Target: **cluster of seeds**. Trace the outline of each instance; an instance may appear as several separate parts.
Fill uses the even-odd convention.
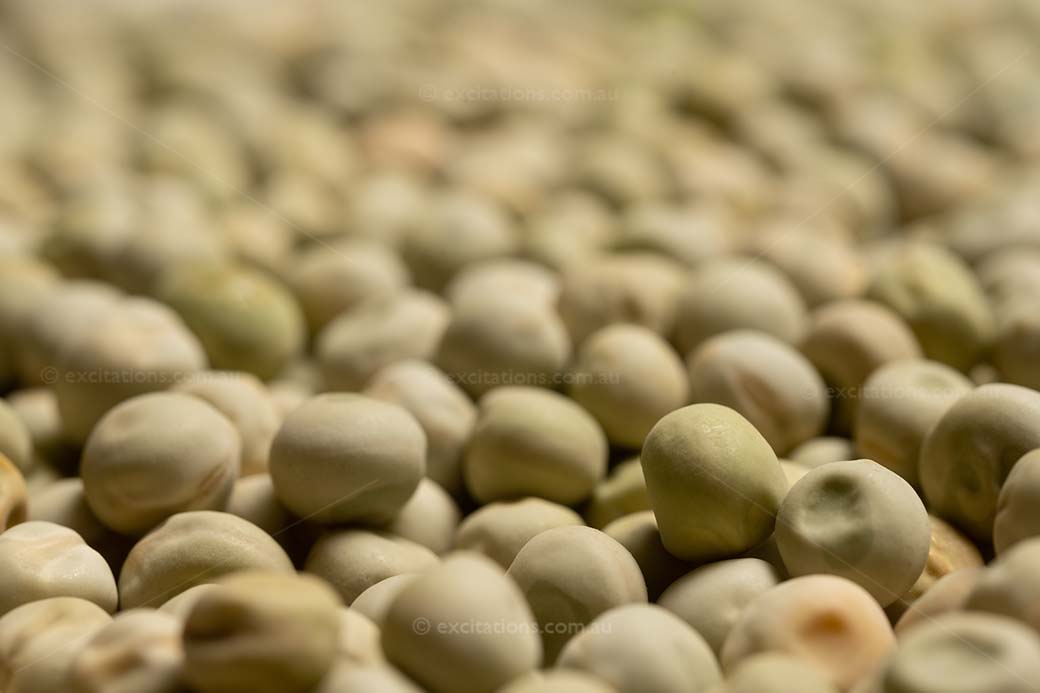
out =
[[[0,566],[0,691],[11,693],[1034,693],[1040,690],[1040,57],[1040,5],[1030,0],[911,3],[871,0],[527,1],[160,0],[7,0],[0,3]]]

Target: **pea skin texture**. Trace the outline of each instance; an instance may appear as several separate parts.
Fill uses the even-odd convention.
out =
[[[14,691],[48,691],[63,690],[78,655],[91,638],[113,620],[104,609],[89,601],[69,595],[35,600],[8,612],[0,620],[0,669],[5,675],[4,684]]]
[[[0,614],[8,613],[19,606],[51,597],[78,597],[94,603],[109,612],[115,611],[117,596],[112,572],[100,554],[86,544],[80,536],[72,530],[50,522],[30,521],[18,525],[0,534],[0,575],[6,587],[0,602]]]
[[[507,570],[519,551],[530,540],[546,530],[563,526],[579,526],[583,524],[581,516],[569,508],[540,498],[531,497],[522,500],[492,502],[475,511],[465,518],[456,531],[453,548],[480,552],[493,560]]]
[[[636,693],[643,690],[666,691],[700,690],[718,680],[720,673],[715,657],[700,635],[677,617],[657,606],[632,604],[613,609],[593,621],[589,630],[572,638],[563,650],[557,663],[557,667],[587,671],[610,683],[621,693]]]
[[[909,631],[882,674],[884,690],[902,693],[921,693],[938,689],[954,692],[988,690],[1031,691],[1040,673],[1040,641],[1035,632],[1009,619],[983,614],[962,613],[942,615]]]
[[[758,330],[788,343],[793,343],[800,339],[806,327],[807,316],[804,302],[790,282],[779,272],[762,262],[733,258],[710,264],[694,272],[687,280],[679,296],[674,339],[681,353],[688,354],[713,336],[740,329]]]
[[[5,456],[0,453],[0,532],[25,520],[27,513],[26,505],[27,497],[27,489],[24,478],[15,465]]]
[[[560,527],[543,532],[524,545],[510,566],[508,573],[524,594],[539,624],[546,663],[554,663],[567,641],[600,614],[614,607],[647,601],[647,589],[639,567],[632,555],[619,543],[604,533],[587,527]]]
[[[589,525],[598,528],[602,528],[614,520],[629,514],[650,509],[641,463],[638,457],[626,460],[613,468],[608,477],[597,484],[587,505],[584,514]]]
[[[357,521],[376,523],[389,521],[414,492],[425,471],[426,437],[417,420],[402,407],[358,395],[344,394],[324,394],[306,401],[287,417],[272,442],[269,465],[276,495],[285,506],[299,516],[318,523]],[[345,427],[342,422],[355,422],[353,426]]]
[[[793,576],[826,573],[842,576],[860,585],[883,605],[888,605],[909,590],[925,566],[929,551],[930,529],[926,509],[908,483],[870,459],[829,463],[811,471],[795,484],[784,499],[777,517],[777,543],[785,565]]]
[[[735,330],[710,338],[689,355],[687,364],[692,399],[696,402],[711,402],[728,406],[739,412],[761,432],[778,455],[783,455],[799,444],[822,433],[830,410],[827,393],[823,380],[804,356],[780,340],[767,334],[746,330]]]
[[[477,418],[464,459],[464,471],[467,487],[474,497],[483,503],[531,495],[566,505],[574,504],[587,498],[606,471],[607,440],[598,423],[581,407],[561,395],[535,387],[510,387],[499,389],[481,399]]]
[[[54,388],[66,438],[77,443],[85,443],[101,418],[116,405],[134,396],[161,390],[203,369],[207,364],[207,358],[199,341],[171,309],[157,302],[142,298],[127,298],[106,311],[65,345],[56,363]]]
[[[333,663],[339,636],[338,597],[328,585],[315,578],[278,573],[243,572],[221,579],[217,588],[199,597],[184,622],[183,640],[185,661],[184,678],[200,691],[306,691],[318,682]]]
[[[462,459],[464,450],[476,418],[476,408],[460,387],[434,365],[418,360],[404,360],[384,367],[372,376],[363,392],[367,396],[396,404],[408,410],[422,426],[427,439],[426,474],[456,498],[463,493]]]
[[[262,274],[242,268],[226,267],[200,268],[176,271],[164,280],[159,293],[179,314],[201,341],[213,366],[222,369],[238,368],[262,378],[271,378],[301,350],[305,333],[304,316],[292,295],[282,286]]]
[[[880,366],[892,361],[921,357],[921,349],[913,333],[900,317],[883,305],[870,301],[856,299],[829,303],[814,311],[810,325],[800,343],[800,350],[813,364],[831,389],[836,428],[846,433],[852,427],[862,387],[867,378]]]
[[[726,637],[744,609],[753,599],[779,583],[781,579],[775,568],[765,561],[755,558],[739,558],[711,563],[691,571],[671,584],[660,597],[657,602],[660,606],[679,616],[703,636],[708,644],[717,655],[721,652]]]
[[[387,296],[374,297],[340,314],[323,328],[316,338],[315,352],[325,388],[335,391],[356,391],[362,389],[367,381],[382,368],[403,359],[432,359],[450,318],[448,308],[438,297],[421,291],[410,290]]]
[[[87,503],[105,525],[124,534],[141,535],[169,516],[181,511],[221,509],[226,502],[240,467],[241,438],[230,421],[212,406],[192,396],[174,393],[154,393],[128,400],[111,411],[100,421],[87,441],[81,471]]]
[[[603,532],[620,543],[632,554],[640,568],[651,600],[656,600],[663,590],[689,569],[689,564],[671,555],[664,547],[657,524],[652,511],[643,511],[619,518],[605,527]]]
[[[761,653],[774,652],[791,654],[819,668],[826,678],[844,690],[880,665],[890,653],[894,643],[891,627],[879,605],[866,591],[844,578],[826,575],[812,575],[789,580],[763,593],[749,604],[727,637],[721,653],[721,663],[725,671],[732,671],[744,659]]]
[[[144,689],[158,693],[175,693],[180,685],[184,658],[181,636],[182,623],[174,616],[150,609],[132,609],[116,615],[113,621],[94,634],[73,661],[69,673],[69,684],[76,693],[129,693]]]
[[[538,667],[542,660],[542,650],[532,612],[517,585],[488,559],[461,552],[429,573],[415,580],[403,589],[389,609],[382,632],[382,644],[388,659],[428,689],[439,693],[464,692],[492,692],[505,683]],[[461,623],[488,623],[484,629],[452,627]]]
[[[855,422],[855,444],[859,453],[879,463],[898,474],[914,487],[919,488],[918,460],[923,442],[931,428],[952,404],[972,389],[970,381],[955,370],[937,362],[912,359],[889,363],[873,372],[864,384]]]
[[[634,449],[641,447],[647,433],[662,416],[687,403],[688,393],[681,362],[668,343],[647,328],[624,324],[609,326],[590,335],[578,352],[569,395],[596,418],[613,444]]]
[[[1031,451],[1017,461],[1008,476],[999,494],[993,534],[994,547],[999,555],[1014,545],[1031,537],[1040,536],[1040,474],[1040,451]]]
[[[926,437],[921,452],[919,470],[924,497],[933,511],[963,529],[978,541],[990,541],[1000,489],[1017,460],[1040,444],[1040,393],[1019,386],[997,383],[982,386],[960,399],[945,412]]]
[[[120,573],[118,583],[120,604],[124,609],[147,606],[155,608],[193,587],[237,571],[254,569],[289,573],[294,569],[286,553],[270,535],[247,521],[227,513],[208,511],[193,511],[172,516],[138,542],[129,553]]]
[[[675,556],[689,561],[703,561],[735,556],[763,542],[772,532],[776,514],[787,486],[783,472],[769,444],[748,421],[731,409],[717,404],[696,404],[672,412],[657,423],[648,436],[641,457],[650,502],[658,521],[664,546]],[[688,508],[698,508],[695,516]]]
[[[561,321],[552,308],[516,295],[491,293],[455,307],[436,352],[434,362],[475,398],[501,386],[530,384],[541,386],[553,386],[571,354],[571,342]]]

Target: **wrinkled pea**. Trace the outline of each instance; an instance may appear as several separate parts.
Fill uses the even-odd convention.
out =
[[[106,560],[114,572],[118,571],[134,542],[133,538],[118,533],[103,524],[90,508],[85,496],[82,479],[78,478],[66,478],[53,481],[32,494],[28,517],[29,520],[50,522],[73,530],[81,536],[88,545],[100,553]]]
[[[886,607],[911,588],[926,565],[930,543],[930,526],[925,508],[912,488],[899,476],[870,460],[855,460],[827,464],[812,470],[793,487],[784,499],[777,516],[776,540],[785,565],[793,576],[823,573],[838,575],[858,584]]]
[[[196,601],[188,614],[183,626],[184,678],[194,688],[205,693],[269,691],[273,692],[308,691],[319,682],[332,665],[336,655],[339,637],[338,596],[325,582],[309,576],[279,573],[245,572],[222,578],[216,589],[207,592]]]
[[[69,670],[69,688],[76,693],[135,693],[146,690],[152,693],[177,693],[183,688],[182,675],[184,655],[181,639],[182,622],[172,615],[149,609],[134,609],[118,613],[112,621],[94,634],[75,658]]]
[[[41,693],[67,690],[70,670],[79,654],[95,634],[112,621],[111,616],[103,609],[92,602],[74,597],[61,596],[42,599],[25,604],[0,616],[0,681],[10,693]]]
[[[128,298],[106,311],[65,345],[56,364],[54,387],[66,435],[75,443],[84,443],[102,417],[116,405],[132,397],[164,389],[203,369],[206,365],[206,356],[199,342],[172,310],[157,302],[141,298]]]
[[[74,597],[93,602],[109,613],[115,611],[117,602],[116,582],[111,570],[101,555],[86,544],[74,530],[49,522],[32,521],[19,524],[0,534],[0,581],[5,586],[0,599],[0,614],[5,614],[22,605],[53,597]]]
[[[182,511],[223,509],[239,471],[241,444],[239,434],[228,419],[206,402],[184,394],[163,392],[139,396],[122,403],[107,413],[93,430],[84,449],[81,472],[85,497],[93,512],[107,526],[124,534],[141,535],[169,516]]]
[[[155,608],[197,585],[217,580],[223,575],[243,570],[262,570],[289,573],[293,571],[292,563],[278,543],[265,532],[247,521],[227,513],[208,511],[182,512],[169,518],[141,539],[129,553],[120,573],[118,582],[120,607],[127,609],[148,606]]]

